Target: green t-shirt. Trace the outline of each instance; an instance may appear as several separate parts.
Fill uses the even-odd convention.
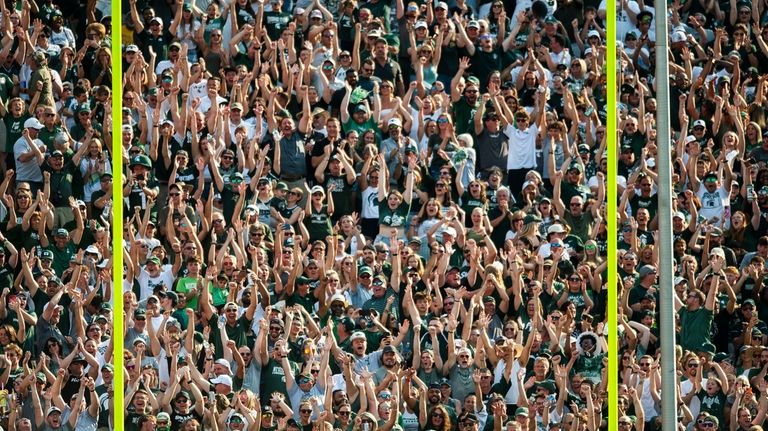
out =
[[[179,294],[184,296],[193,289],[197,288],[198,284],[198,279],[189,277],[183,277],[177,280],[175,291]],[[199,293],[192,298],[187,300],[187,308],[198,310],[198,305]]]
[[[347,134],[353,131],[357,132],[360,137],[363,133],[370,129],[374,130],[377,136],[377,140],[381,140],[381,133],[375,121],[371,118],[359,125],[350,115],[350,120],[343,124],[343,131]]]
[[[379,224],[390,227],[404,227],[406,222],[406,218],[409,212],[410,206],[407,202],[403,201],[398,207],[393,210],[389,206],[386,198],[383,200],[379,200]]]
[[[452,108],[455,120],[454,124],[455,126],[455,133],[457,136],[464,133],[470,133],[474,131],[474,124],[473,120],[475,112],[479,106],[480,102],[478,101],[473,105],[468,102],[465,96],[462,96],[457,102],[453,103]]]
[[[222,288],[215,287],[212,283],[209,287],[209,291],[211,295],[214,307],[218,307],[222,306],[226,304],[229,293],[228,287]]]
[[[601,383],[602,377],[601,371],[603,367],[602,360],[606,356],[604,352],[600,354],[591,356],[580,355],[573,367],[574,372],[579,373],[583,378],[588,379],[597,384]]]
[[[590,239],[592,230],[594,227],[595,221],[591,211],[584,211],[580,217],[576,217],[568,210],[565,211],[564,219],[571,228],[571,234],[579,238],[583,241],[586,241]]]
[[[55,150],[53,143],[54,138],[57,134],[63,130],[59,125],[55,125],[52,131],[50,131],[45,127],[39,131],[38,139],[39,139],[45,144],[47,149],[50,154]]]
[[[5,152],[13,153],[13,145],[22,135],[24,121],[25,122],[30,116],[24,111],[20,117],[13,117],[13,115],[9,113],[3,118],[6,126],[7,139],[6,141]]]
[[[285,374],[281,364],[273,359],[271,357],[262,370],[262,382],[261,399],[269,399],[274,392],[282,393],[284,396],[286,401],[290,402],[290,397],[287,391]],[[299,367],[297,363],[289,360],[289,365],[294,378],[299,371]]]
[[[247,344],[247,333],[250,329],[252,321],[247,318],[245,313],[236,321],[236,325],[233,327],[228,324],[225,325],[227,335],[229,339],[234,341],[238,347],[243,346]],[[210,338],[215,347],[215,357],[223,357],[224,348],[219,330],[217,330],[218,326],[219,315],[214,312],[208,321],[209,325],[215,329],[211,331]]]
[[[689,311],[686,307],[682,307],[678,312],[680,319],[680,326],[679,343],[683,349],[690,350],[695,352],[704,351],[715,352],[715,347],[711,341],[711,328],[714,317],[714,313],[703,306],[694,311]]]
[[[49,250],[53,253],[54,259],[53,257],[52,267],[59,278],[69,266],[71,258],[77,253],[78,247],[72,241],[68,241],[63,251],[52,245],[46,249]]]

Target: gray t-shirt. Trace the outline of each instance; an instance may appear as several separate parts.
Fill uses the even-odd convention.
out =
[[[98,422],[98,418],[95,418],[90,415],[87,409],[80,413],[75,429],[75,431],[96,431]],[[69,419],[72,413],[71,409],[68,405],[62,415],[62,422],[68,424]],[[85,397],[90,396],[86,392]]]
[[[38,352],[42,352],[44,345],[49,338],[54,338],[59,341],[62,346],[62,357],[69,355],[70,349],[64,336],[58,327],[53,326],[43,318],[39,318],[37,322],[35,334],[36,336],[35,343]]]
[[[30,152],[32,149],[25,138],[21,137],[15,142],[13,147],[14,153],[14,158],[16,162],[16,180],[21,181],[42,182],[43,180],[42,172],[36,158],[33,158],[25,162],[20,162],[19,157],[23,154]],[[33,141],[43,153],[47,150],[44,143],[38,139],[33,140]]]
[[[44,423],[42,427],[37,430],[40,431],[74,431],[72,427],[70,426],[68,422],[67,422],[63,420],[61,426],[57,428],[53,428],[51,427],[46,423]],[[64,417],[62,414],[62,418]]]
[[[297,131],[294,131],[290,138],[279,137],[280,153],[280,165],[282,174],[294,177],[306,177],[306,156],[305,139],[304,135]]]

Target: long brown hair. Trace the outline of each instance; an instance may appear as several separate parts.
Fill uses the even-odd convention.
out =
[[[441,405],[436,405],[429,411],[429,415],[427,419],[428,423],[428,427],[433,429],[436,431],[451,431],[452,429],[451,419],[446,409]],[[440,412],[443,416],[443,421],[442,425],[438,427],[434,427],[432,423],[432,415],[436,412]]]

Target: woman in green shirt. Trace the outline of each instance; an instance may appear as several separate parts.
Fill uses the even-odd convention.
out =
[[[385,178],[381,178],[378,183],[379,221],[379,232],[374,241],[374,243],[382,242],[390,246],[389,240],[393,229],[397,232],[397,237],[405,239],[405,235],[406,217],[408,216],[412,199],[414,179],[413,171],[416,166],[416,158],[411,153],[407,163],[408,167],[404,173],[406,176],[406,184],[405,193],[403,194],[396,190],[388,190],[389,179]],[[379,166],[386,166],[384,155],[380,153],[378,156]],[[389,173],[387,169],[381,169],[380,174],[386,177]]]
[[[333,233],[331,221],[331,217],[334,211],[334,206],[332,194],[335,187],[332,183],[328,188],[327,205],[322,202],[326,195],[322,187],[316,185],[310,190],[311,198],[306,201],[306,215],[305,222],[309,235],[310,242],[319,241],[323,241]]]

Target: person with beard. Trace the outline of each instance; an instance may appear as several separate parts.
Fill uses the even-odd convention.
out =
[[[455,406],[442,403],[441,384],[438,382],[432,383],[427,386],[416,377],[414,369],[408,369],[405,375],[405,383],[403,386],[403,398],[409,409],[415,412],[420,417],[419,421],[424,427],[428,419],[427,415],[437,409],[441,409],[445,411],[446,416],[442,418],[444,421],[449,420],[454,424],[457,418]],[[420,400],[412,397],[411,388],[412,381],[418,382],[419,385],[424,387],[421,389]]]
[[[469,57],[460,58],[458,71],[451,81],[451,94],[452,110],[454,114],[454,118],[455,132],[457,136],[461,134],[470,132],[473,125],[473,118],[476,110],[479,109],[481,101],[479,97],[480,86],[480,82],[476,77],[471,76],[464,81],[463,77],[465,73],[470,66]]]

